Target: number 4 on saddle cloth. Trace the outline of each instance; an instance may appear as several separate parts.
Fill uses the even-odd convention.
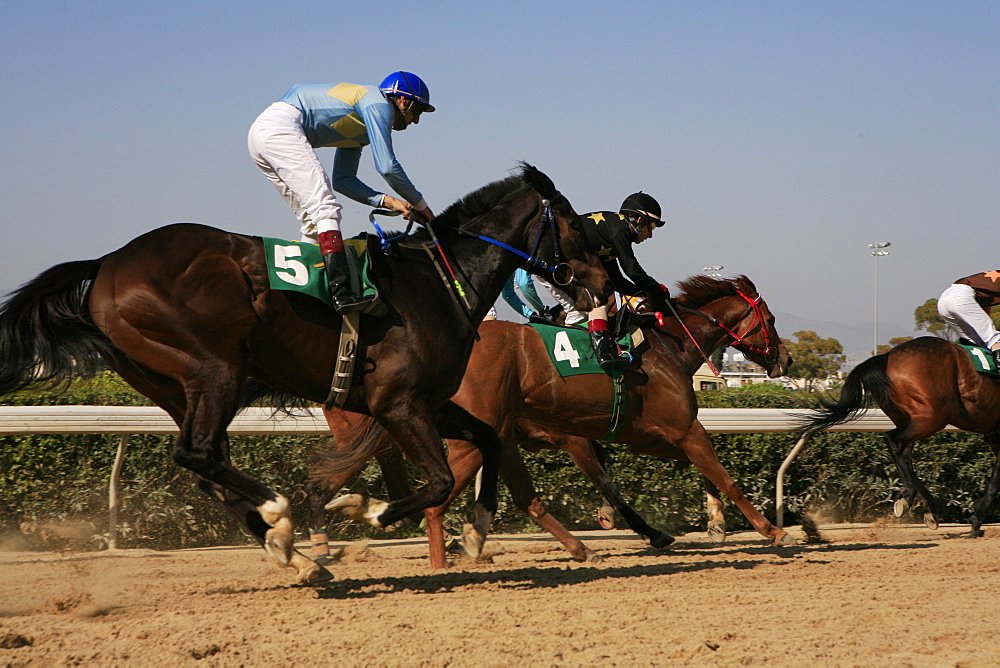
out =
[[[997,368],[996,361],[992,351],[986,348],[973,345],[969,345],[959,342],[958,346],[966,351],[975,369],[980,373],[996,377],[1000,377],[1000,373]]]
[[[589,332],[579,328],[542,324],[534,322],[530,324],[540,336],[552,362],[561,377],[589,374],[609,375],[599,364],[594,354]],[[624,414],[627,394],[624,375],[612,375],[614,392],[611,414],[608,427],[605,433],[599,440],[606,443],[615,441],[622,426],[622,418]],[[615,339],[624,356],[630,353],[635,355],[644,341],[642,330],[633,322],[628,322],[623,333]]]
[[[299,242],[263,237],[270,284],[271,289],[296,291],[315,297],[333,308],[324,262],[318,245],[307,242]],[[385,316],[388,308],[378,299],[378,290],[370,279],[371,259],[367,249],[368,235],[360,236],[344,240],[350,274],[351,286],[354,293],[363,296],[375,295],[375,300],[371,302],[363,312],[376,317]]]
[[[551,361],[562,377],[586,374],[597,374],[608,375],[600,366],[594,354],[589,332],[579,328],[533,323],[529,325],[536,330],[542,339]],[[616,338],[616,342],[624,355],[635,352],[644,340],[642,332],[637,326],[633,326]]]

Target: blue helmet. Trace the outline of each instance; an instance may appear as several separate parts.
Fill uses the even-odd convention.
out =
[[[391,74],[383,80],[379,87],[384,94],[400,96],[420,102],[424,112],[432,112],[436,109],[431,105],[429,91],[426,85],[417,75],[402,71],[398,71]]]

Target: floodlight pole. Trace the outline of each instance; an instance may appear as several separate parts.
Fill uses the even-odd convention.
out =
[[[889,247],[891,243],[886,241],[869,244],[871,255],[875,258],[874,277],[874,330],[873,355],[878,354],[878,258],[891,254],[885,248]]]

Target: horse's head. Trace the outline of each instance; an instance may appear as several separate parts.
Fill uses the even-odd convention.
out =
[[[548,267],[528,266],[528,271],[556,285],[573,299],[576,307],[585,312],[605,303],[613,292],[614,288],[598,256],[590,251],[585,239],[581,221],[568,199],[557,190],[550,178],[532,166],[522,163],[521,177],[539,196],[539,214],[528,228],[532,255],[544,261]]]
[[[792,358],[779,336],[774,326],[775,318],[751,281],[745,275],[730,279],[717,279],[705,276],[697,276],[681,283],[680,287],[684,292],[677,300],[681,305],[699,309],[716,319],[716,324],[728,333],[728,340],[725,344],[742,352],[746,357],[766,370],[772,379],[785,375],[792,362]]]

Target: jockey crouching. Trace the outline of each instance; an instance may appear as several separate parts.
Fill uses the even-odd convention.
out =
[[[992,307],[1000,303],[1000,270],[992,270],[968,276],[957,280],[943,292],[938,301],[938,312],[947,323],[975,345],[991,349],[998,369],[1000,369],[1000,335],[989,314]]]
[[[400,212],[420,223],[432,221],[435,217],[422,196],[406,175],[393,152],[391,130],[403,131],[411,124],[417,124],[422,113],[436,111],[429,101],[429,89],[415,74],[400,71],[387,76],[379,86],[344,83],[332,84],[297,84],[261,114],[251,126],[247,145],[255,162],[301,220],[301,240],[319,244],[327,271],[332,300],[338,315],[364,309],[375,298],[356,295],[351,291],[347,261],[340,229],[341,207],[334,195],[335,191],[363,204]],[[376,169],[402,200],[376,191],[359,180],[357,174],[362,148],[369,143],[372,147]],[[322,147],[336,148],[331,180],[313,150]]]
[[[668,289],[647,274],[636,259],[632,246],[650,239],[655,228],[663,225],[660,206],[652,196],[639,191],[626,198],[618,213],[603,211],[581,215],[586,242],[590,250],[600,257],[604,268],[618,293],[629,296],[656,296],[661,299],[670,298]],[[608,325],[606,306],[599,307],[586,314],[575,309],[568,295],[550,284],[540,280],[546,286],[567,313],[566,324],[587,322],[596,359],[604,370],[615,375],[628,369],[629,361],[622,357]]]

